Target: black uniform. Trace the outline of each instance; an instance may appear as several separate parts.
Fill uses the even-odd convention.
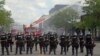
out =
[[[48,34],[44,34],[43,36],[44,42],[44,51],[45,55],[48,50],[49,43],[49,39],[47,35]]]
[[[86,38],[85,46],[86,48],[86,56],[88,56],[90,54],[92,56],[93,56],[93,49],[95,46],[95,45],[91,37],[91,35],[87,35]]]
[[[57,33],[55,33],[53,34],[56,39],[58,38],[58,37]]]
[[[76,56],[78,56],[78,54],[79,42],[77,36],[72,36],[72,54],[73,56],[76,50]]]
[[[44,54],[45,54],[45,42],[43,37],[41,36],[40,35],[39,41],[40,53],[41,55],[43,50]]]
[[[20,54],[22,54],[24,42],[23,40],[23,36],[21,35],[17,35],[16,38],[16,53],[14,54],[17,54],[18,53],[18,49]]]
[[[7,43],[8,42],[10,49],[11,53],[12,51],[13,44],[12,37],[11,33],[8,33],[7,37],[8,37]]]
[[[52,35],[50,31],[47,35],[47,38],[50,39],[51,35]]]
[[[69,48],[71,44],[70,41],[70,37],[68,35],[65,39],[66,44],[67,46],[66,45],[67,49],[67,53],[69,50]]]
[[[9,44],[7,42],[7,38],[6,34],[0,36],[1,44],[1,48],[2,54],[3,56],[5,52],[4,51],[5,48],[8,56],[9,54],[9,49],[8,51]]]
[[[51,54],[52,50],[56,56],[56,50],[58,42],[57,41],[54,37],[55,36],[51,35],[50,40],[50,47],[49,54]]]
[[[25,51],[25,43],[26,45],[25,39],[26,41],[24,34],[21,34],[23,42],[23,45],[22,50]]]
[[[34,46],[32,36],[31,35],[27,35],[26,38],[26,53],[27,55],[30,49],[30,54],[32,54],[33,44]]]
[[[80,52],[83,53],[84,51],[84,40],[83,36],[81,36],[79,37],[80,43],[79,42],[80,46]]]
[[[36,37],[35,35],[34,39],[35,51],[37,51],[38,39],[37,35]]]
[[[66,47],[67,45],[65,40],[66,36],[64,35],[59,36],[61,37],[60,42],[61,49],[61,53],[62,55],[64,50],[65,54],[66,56]]]
[[[45,42],[44,40],[45,45],[44,45],[46,53],[48,51],[49,41],[49,39],[45,38]]]

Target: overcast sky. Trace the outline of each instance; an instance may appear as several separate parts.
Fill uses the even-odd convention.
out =
[[[35,21],[36,20],[41,16],[45,14],[48,14],[49,10],[55,6],[53,5],[60,4],[74,4],[78,2],[78,1],[82,1],[80,0],[6,0],[6,4],[5,7],[7,10],[11,10],[12,14],[12,18],[16,21],[15,22],[22,24],[29,24]]]

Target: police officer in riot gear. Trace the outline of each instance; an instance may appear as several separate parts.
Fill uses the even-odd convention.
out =
[[[25,45],[26,43],[25,42],[26,38],[25,40],[25,36],[22,32],[21,34],[23,43],[22,50],[25,51]]]
[[[79,41],[76,35],[73,35],[72,38],[72,55],[74,55],[76,51],[76,56],[78,56],[78,51],[79,45]]]
[[[85,39],[86,43],[85,41],[86,52],[86,56],[89,56],[89,54],[92,56],[93,56],[93,49],[95,46],[94,41],[92,39],[91,35],[89,34],[86,35],[86,41]]]
[[[30,35],[26,35],[26,53],[27,55],[30,49],[30,54],[32,54],[33,44],[34,46],[32,36]]]
[[[2,34],[0,37],[1,43],[1,48],[2,54],[3,56],[5,52],[4,50],[5,48],[8,56],[9,54],[9,48],[8,50],[9,44],[7,42],[7,38],[6,34]]]
[[[35,35],[34,39],[35,51],[37,51],[38,42],[39,40],[38,41],[38,36]]]
[[[58,42],[58,35],[56,33],[54,36],[56,44],[56,48],[57,50]]]
[[[57,41],[52,34],[50,37],[50,47],[49,54],[51,54],[52,50],[56,56],[56,50],[58,42]]]
[[[13,44],[12,37],[11,33],[8,33],[7,37],[8,37],[7,41],[9,45],[10,49],[11,53],[12,51]]]
[[[49,40],[50,38],[52,34],[53,33],[49,32],[48,32],[47,36]]]
[[[64,35],[59,36],[61,37],[60,40],[61,52],[60,54],[63,54],[64,51],[66,56],[66,45],[67,45],[65,40],[66,36]]]
[[[47,53],[48,49],[49,43],[50,42],[48,38],[45,38],[44,42],[45,44],[45,50]]]
[[[49,43],[49,39],[47,35],[48,34],[44,34],[43,36],[44,40],[44,47],[46,53],[48,50]]]
[[[18,34],[15,39],[16,39],[16,51],[15,56],[18,52],[19,49],[19,53],[22,54],[24,42],[23,40],[23,36],[20,34]]]
[[[54,34],[53,34],[56,39],[58,38],[58,35],[55,31]]]
[[[80,51],[82,54],[84,51],[84,43],[85,45],[84,41],[84,37],[85,36],[81,35],[80,34],[79,39]]]
[[[69,48],[71,44],[70,41],[70,37],[68,36],[66,36],[65,40],[67,49],[67,53],[69,50]]]
[[[39,40],[39,45],[40,49],[40,53],[41,55],[43,50],[44,54],[46,54],[45,51],[45,41],[42,35],[41,37],[40,35]]]

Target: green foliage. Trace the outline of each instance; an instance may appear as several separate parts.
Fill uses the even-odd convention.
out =
[[[10,12],[9,12],[5,10],[0,10],[0,25],[8,25],[14,21],[9,17],[11,16]]]
[[[0,9],[3,8],[4,3],[5,5],[5,0],[0,0]]]
[[[56,26],[54,27],[61,28],[67,28],[72,27],[72,26],[76,21],[76,19],[80,18],[77,16],[79,16],[77,12],[73,9],[70,7],[69,7],[65,9],[61,11],[60,11],[54,15],[50,18],[51,20],[51,24],[54,25]]]
[[[86,0],[86,4],[88,4],[88,6],[83,7],[83,9],[86,14],[87,15],[84,15],[82,19],[84,19],[83,22],[84,20],[84,24],[86,28],[91,28],[100,27],[100,0]]]
[[[5,3],[4,4],[5,0],[1,0],[3,1],[0,1],[0,26],[9,26],[10,24],[14,22],[12,18],[9,16],[11,16],[11,12],[6,10],[3,6]]]

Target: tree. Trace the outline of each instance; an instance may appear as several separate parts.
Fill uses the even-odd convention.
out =
[[[100,8],[100,0],[86,0],[86,4],[85,2],[86,6],[83,7],[83,9],[84,11],[82,12],[86,13],[86,14],[82,16],[82,21],[80,23],[79,27],[81,27],[82,29],[82,27],[86,29],[86,28],[91,30],[92,35],[95,31],[95,37],[96,35],[96,31],[99,26],[100,28],[100,10],[99,12]]]
[[[83,7],[83,9],[86,14],[83,18],[86,26],[88,28],[100,27],[100,22],[99,24],[100,20],[100,15],[99,17],[100,13],[100,10],[99,12],[100,8],[100,0],[86,0],[86,4],[87,2],[88,6]]]
[[[80,18],[79,17],[78,12],[71,8],[72,7],[67,7],[67,8],[60,11],[54,15],[50,18],[51,20],[51,25],[53,25],[57,28],[64,28],[65,30],[73,27],[75,25],[73,24],[77,22],[75,21]]]
[[[6,0],[1,0],[0,3],[0,26],[2,27],[6,27],[6,29],[10,27],[9,26],[15,21],[11,18],[11,12],[6,10],[4,7],[5,1]]]

